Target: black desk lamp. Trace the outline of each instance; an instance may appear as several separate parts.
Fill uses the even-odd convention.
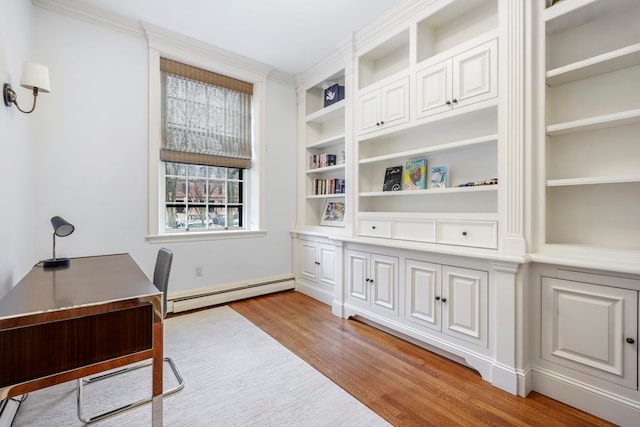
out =
[[[51,218],[51,223],[54,230],[53,237],[53,259],[48,259],[43,261],[43,267],[46,268],[67,267],[70,263],[70,258],[56,258],[55,250],[56,240],[56,235],[60,237],[65,237],[73,233],[75,229],[75,227],[59,216],[55,216]]]

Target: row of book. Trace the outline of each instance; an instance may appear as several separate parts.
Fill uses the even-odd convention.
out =
[[[310,168],[313,169],[323,167],[333,166],[336,165],[337,158],[338,157],[334,154],[325,153],[327,154],[314,154],[310,156]]]
[[[438,166],[432,167],[427,177],[427,163],[426,159],[419,159],[407,161],[404,166],[400,165],[387,168],[385,172],[385,176],[383,186],[383,191],[418,190],[427,188],[427,179],[430,184],[430,188],[445,188],[447,185],[447,168],[444,166]]]
[[[345,193],[345,179],[334,178],[336,179],[314,179],[313,186],[313,195],[336,194],[341,194]]]

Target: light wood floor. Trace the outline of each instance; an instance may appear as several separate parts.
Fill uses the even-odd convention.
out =
[[[333,315],[330,307],[298,292],[288,291],[231,303],[230,306],[390,423],[396,426],[486,426],[606,426],[607,422],[534,392],[526,398],[514,396],[491,385],[470,369],[357,321],[342,319]]]

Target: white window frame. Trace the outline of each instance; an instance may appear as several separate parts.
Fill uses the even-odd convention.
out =
[[[148,196],[148,231],[147,240],[160,243],[182,241],[194,241],[264,236],[266,190],[264,162],[266,158],[265,129],[266,105],[266,80],[272,68],[232,53],[175,33],[145,23],[143,26],[148,40],[149,82],[149,131],[148,174],[149,191]],[[161,137],[161,89],[160,56],[248,82],[253,84],[253,157],[251,169],[246,169],[244,206],[246,223],[243,230],[209,230],[203,231],[165,232],[164,221],[165,210],[164,197],[164,189],[165,181],[163,163],[160,159]]]

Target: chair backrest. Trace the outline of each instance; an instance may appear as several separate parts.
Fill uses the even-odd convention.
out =
[[[153,280],[154,285],[163,293],[163,316],[166,316],[167,306],[167,291],[169,278],[172,264],[173,254],[169,249],[164,248],[160,248],[158,252],[154,271]]]

